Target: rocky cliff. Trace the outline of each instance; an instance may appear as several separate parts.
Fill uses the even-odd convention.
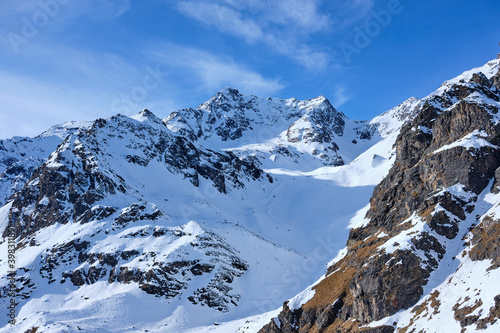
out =
[[[146,109],[131,117],[120,115],[87,123],[69,123],[54,127],[35,138],[16,138],[0,141],[0,267],[7,272],[10,246],[15,243],[15,273],[0,276],[0,306],[6,308],[12,300],[7,295],[14,290],[17,315],[16,331],[68,332],[73,331],[241,332],[452,332],[498,329],[499,304],[500,160],[500,58],[448,81],[426,98],[413,98],[368,121],[350,120],[322,96],[308,100],[260,98],[227,87],[197,108],[178,110],[162,120]],[[0,332],[10,332],[12,327],[5,323]]]
[[[14,286],[21,330],[59,331],[85,329],[128,331],[137,326],[166,326],[169,332],[178,332],[219,321],[227,321],[279,306],[283,297],[290,297],[305,287],[307,280],[297,282],[294,276],[284,278],[281,272],[291,272],[307,263],[307,254],[314,250],[309,242],[297,242],[306,236],[314,238],[323,233],[323,223],[337,208],[324,205],[325,193],[337,194],[338,187],[324,188],[332,181],[300,179],[297,183],[289,175],[271,174],[261,168],[266,163],[278,167],[291,163],[308,171],[314,163],[301,165],[300,161],[315,161],[322,166],[330,163],[313,150],[338,146],[330,157],[341,156],[341,141],[359,149],[373,145],[384,138],[378,131],[378,122],[350,121],[322,97],[306,101],[259,98],[242,94],[233,89],[224,89],[197,110],[181,110],[162,120],[146,109],[132,117],[120,115],[87,123],[56,126],[36,138],[15,138],[1,142],[0,150],[2,173],[0,177],[4,203],[0,210],[0,253],[8,254],[9,239],[14,239],[17,271],[13,278],[0,276],[0,304],[8,304],[8,287]],[[188,118],[201,112],[202,121],[190,123],[191,128],[202,128],[203,136],[194,137],[180,128],[180,114]],[[155,305],[159,311],[148,311],[149,320],[145,323],[142,316],[131,317],[129,324],[123,322],[122,313],[138,313],[141,302]],[[390,152],[378,152],[377,167],[385,169],[390,160]],[[367,191],[354,188],[356,207],[365,201]],[[0,267],[7,269],[7,257],[0,257]],[[77,303],[60,301],[63,294]],[[254,148],[249,148],[246,140],[255,140]],[[312,211],[319,221],[309,221]],[[347,197],[338,204],[346,207]],[[270,134],[270,143],[266,141],[265,133]],[[102,306],[108,310],[93,312]],[[204,122],[214,118],[214,124]],[[367,160],[371,166],[373,154]]]
[[[385,123],[386,117],[371,123],[364,121],[352,121],[332,106],[329,100],[322,96],[310,100],[300,101],[296,99],[262,98],[251,95],[245,95],[235,89],[225,88],[209,100],[195,109],[191,108],[172,112],[164,121],[169,129],[199,144],[214,149],[226,149],[247,160],[252,160],[264,167],[281,167],[298,168],[306,170],[324,166],[336,166],[348,164],[365,149],[378,141],[385,128],[394,129],[398,125]],[[402,122],[410,114],[400,109]],[[393,120],[397,119],[391,114],[387,117]]]
[[[312,288],[314,296],[298,308],[291,308],[285,303],[283,310],[272,322],[263,328],[260,332],[393,332],[440,331],[439,325],[424,330],[422,321],[438,316],[444,302],[439,296],[439,288],[450,288],[448,283],[472,261],[491,261],[492,265],[483,272],[486,277],[498,268],[499,224],[494,209],[499,202],[498,193],[500,158],[500,124],[498,114],[500,110],[499,61],[492,61],[481,68],[471,71],[443,84],[437,91],[421,101],[415,118],[403,127],[395,143],[397,157],[389,173],[375,189],[363,223],[351,230],[344,256],[330,266],[324,278]],[[464,292],[454,305],[455,319],[463,330],[474,327],[481,329],[498,320],[499,295],[484,293],[472,307],[463,306],[473,297]],[[421,311],[428,306],[432,307],[432,313]]]

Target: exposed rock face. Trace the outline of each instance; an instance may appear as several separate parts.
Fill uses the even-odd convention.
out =
[[[5,140],[0,140],[0,206],[4,205],[11,195],[21,190],[35,170],[46,160],[50,153],[54,151],[67,135],[74,133],[89,126],[89,123],[75,123],[69,122],[64,124],[55,126],[46,131],[34,138],[17,137]]]
[[[90,129],[68,136],[48,160],[32,173],[30,180],[22,190],[15,194],[10,215],[11,224],[16,226],[17,235],[25,237],[40,229],[56,223],[65,223],[72,221],[85,223],[93,219],[105,219],[116,211],[117,207],[104,207],[95,203],[107,197],[129,193],[131,189],[122,176],[106,161],[108,156],[115,156],[125,163],[146,166],[150,163],[160,163],[166,170],[190,180],[193,185],[199,186],[201,179],[208,179],[219,192],[226,193],[233,187],[243,187],[245,181],[261,179],[272,181],[271,177],[265,174],[251,162],[242,161],[231,152],[218,152],[197,148],[187,139],[170,134],[161,120],[147,111],[140,113],[141,121],[136,121],[127,117],[118,115],[107,120],[101,119],[97,120]],[[133,154],[122,154],[130,150]]]
[[[470,253],[471,260],[484,260],[488,259],[492,260],[492,266],[488,269],[496,269],[500,267],[500,220],[492,218],[488,216],[483,219],[482,223],[475,227],[472,231],[473,236],[471,243],[473,247]]]
[[[261,98],[251,95],[244,95],[235,89],[225,88],[208,101],[195,109],[190,108],[177,111],[168,116],[164,121],[168,128],[174,132],[186,137],[195,142],[203,142],[208,145],[215,146],[230,147],[231,142],[252,143],[252,147],[243,150],[239,149],[234,151],[238,156],[246,158],[264,153],[266,160],[271,156],[279,156],[284,159],[300,164],[300,154],[306,152],[314,159],[325,165],[342,165],[346,163],[338,153],[339,148],[335,141],[344,135],[347,118],[340,112],[335,109],[325,97],[319,97],[311,100],[299,101],[293,98],[287,100],[272,98]],[[364,123],[359,126],[358,140],[369,140],[376,129],[369,129]]]
[[[497,87],[499,75],[487,76],[479,72],[445,83],[439,90],[422,101],[418,113],[413,120],[403,127],[395,143],[397,157],[394,165],[384,180],[375,188],[366,217],[370,221],[364,226],[351,230],[345,257],[329,268],[326,278],[315,287],[316,295],[299,309],[290,312],[285,303],[283,312],[272,322],[263,328],[260,332],[366,332],[359,325],[379,320],[415,305],[420,298],[432,272],[437,269],[447,250],[447,241],[457,238],[465,220],[474,219],[475,204],[480,193],[487,190],[500,165],[500,124],[498,120],[500,93]],[[498,268],[500,255],[498,248],[499,230],[498,221],[487,219],[473,230],[471,258],[475,260],[492,259],[494,263],[491,269]],[[460,316],[466,326],[480,318]],[[383,332],[392,332],[394,327],[385,326],[373,330]],[[331,312],[331,304],[341,304],[339,309]],[[319,325],[318,318],[327,325]]]
[[[298,261],[304,263],[300,279],[309,271],[308,262],[293,248],[281,248],[284,229],[303,222],[286,216],[286,208],[273,199],[294,190],[303,178],[289,187],[281,176],[276,183],[261,168],[282,159],[292,167],[313,160],[306,168],[355,162],[344,168],[325,168],[327,174],[307,173],[308,177],[328,177],[339,171],[372,171],[382,162],[386,178],[376,187],[364,218],[356,214],[344,254],[331,264],[322,280],[295,299],[285,303],[281,312],[261,332],[427,332],[423,321],[438,320],[443,312],[451,316],[459,330],[485,329],[500,319],[500,296],[495,292],[482,293],[480,286],[459,299],[442,288],[443,284],[468,286],[477,276],[491,284],[500,278],[500,113],[498,62],[485,71],[471,71],[444,84],[439,90],[422,100],[412,98],[369,122],[349,120],[322,97],[306,101],[266,99],[241,94],[228,87],[196,109],[179,110],[163,121],[146,110],[131,118],[119,115],[83,126],[61,126],[53,142],[20,139],[0,141],[0,200],[10,200],[0,210],[1,224],[15,225],[16,249],[29,264],[19,268],[15,279],[18,296],[33,322],[53,322],[43,307],[50,302],[50,315],[57,318],[62,312],[58,297],[43,298],[45,290],[71,290],[68,298],[85,298],[98,290],[113,290],[113,297],[76,303],[84,306],[122,297],[121,293],[168,309],[169,320],[159,313],[158,328],[175,331],[192,329],[177,321],[202,316],[206,328],[206,318],[229,320],[263,309],[261,300],[280,299],[283,294],[267,295],[275,287],[274,283],[257,286],[255,278],[285,284]],[[304,200],[310,206],[311,191],[308,182],[298,201],[292,191],[289,205]],[[312,205],[312,214],[293,209],[290,215],[313,216],[323,207]],[[0,277],[0,290],[5,296],[7,277]],[[311,229],[308,223],[302,230],[321,233],[324,225]],[[277,232],[270,239],[258,230]],[[65,323],[63,330],[81,329]],[[395,155],[386,144],[395,142]],[[332,254],[321,240],[327,257]],[[40,151],[33,155],[25,146]],[[339,176],[358,181],[352,175]],[[309,301],[298,302],[306,294]],[[329,214],[317,220],[328,221]],[[260,296],[249,295],[248,288]],[[73,312],[72,304],[65,311]]]
[[[365,149],[391,134],[415,116],[419,100],[412,98],[370,121],[352,121],[333,107],[329,100],[322,96],[308,100],[269,98],[261,98],[251,95],[245,95],[233,88],[225,88],[208,101],[195,109],[190,108],[176,111],[164,119],[165,125],[172,131],[206,147],[226,149],[233,152],[242,159],[253,162],[265,168],[301,169],[305,171],[324,166],[341,166],[349,163]]]
[[[205,103],[201,105],[196,109],[185,109],[174,112],[164,120],[166,124],[171,130],[189,138],[194,141],[212,138],[224,141],[232,141],[240,139],[245,133],[263,125],[279,125],[282,120],[293,121],[286,135],[293,142],[303,139],[292,133],[301,132],[300,123],[308,123],[304,137],[305,141],[331,142],[331,134],[342,135],[345,124],[345,116],[334,108],[326,98],[322,97],[306,101],[274,99],[270,98],[266,99],[255,96],[241,94],[237,89],[225,88]]]
[[[93,234],[81,239],[71,233],[72,240],[49,247],[41,256],[40,268],[29,268],[25,276],[17,276],[18,283],[26,286],[18,294],[27,296],[42,283],[69,283],[78,287],[102,282],[126,284],[135,283],[145,293],[169,299],[182,296],[190,302],[225,312],[238,304],[240,296],[232,291],[232,283],[248,271],[248,265],[223,238],[192,221],[181,227],[153,227],[155,222],[169,220],[169,216],[156,205],[142,200],[139,191],[148,177],[142,174],[148,165],[158,169],[158,174],[177,182],[185,182],[195,188],[202,182],[220,193],[227,193],[252,181],[269,183],[274,180],[251,162],[241,160],[232,152],[219,152],[197,147],[190,140],[172,134],[161,120],[145,110],[132,118],[119,115],[106,119],[99,119],[90,126],[68,132],[66,137],[46,160],[32,171],[21,189],[11,197],[9,224],[14,226],[18,247],[38,247],[37,232],[52,226],[70,224],[81,228],[92,223]],[[120,245],[113,246],[94,237],[100,234]],[[162,178],[150,180],[148,184],[163,183],[165,187],[171,185]],[[38,273],[42,282],[34,283],[29,277]],[[196,281],[196,290],[185,291],[192,281]],[[133,240],[136,248],[128,249],[127,243]]]
[[[132,234],[129,233],[121,237],[137,240],[144,239],[153,236],[157,242],[176,242],[180,243],[184,240],[190,240],[190,246],[200,254],[188,260],[183,260],[172,253],[168,258],[154,252],[140,252],[136,250],[108,251],[96,252],[92,250],[91,242],[84,240],[74,240],[54,247],[43,255],[43,261],[40,270],[40,277],[48,279],[48,283],[64,283],[69,280],[75,286],[89,285],[101,281],[107,281],[111,283],[137,283],[139,288],[149,294],[170,299],[185,293],[190,281],[195,280],[202,282],[205,286],[200,287],[187,297],[193,304],[205,305],[223,312],[228,311],[230,305],[238,305],[239,295],[232,293],[231,285],[235,279],[243,275],[248,268],[247,264],[238,257],[238,253],[220,237],[213,233],[204,231],[197,227],[197,235],[191,231],[193,225],[176,228],[144,228]],[[135,267],[137,262],[147,263],[147,269]]]

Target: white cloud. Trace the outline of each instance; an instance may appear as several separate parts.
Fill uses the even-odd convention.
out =
[[[289,29],[293,29],[297,32],[309,33],[318,31],[322,29],[328,29],[330,23],[330,18],[321,11],[320,6],[323,0],[276,0],[272,1],[262,0],[224,0],[222,1],[212,0],[213,2],[225,4],[232,7],[236,10],[241,11],[245,11],[254,17],[259,23],[267,25],[274,24],[285,26]]]
[[[62,25],[72,21],[77,18],[83,16],[87,16],[93,19],[108,19],[121,15],[131,9],[131,0],[89,0],[85,1],[53,0],[25,0],[21,1],[3,1],[0,5],[0,21],[2,22],[1,33],[14,32],[19,33],[25,23],[26,19],[38,27],[51,24],[55,21]]]
[[[123,0],[123,2],[118,4],[120,5],[119,6],[117,11],[115,15],[115,16],[119,16],[130,10],[131,10],[132,6],[131,5],[131,0]]]
[[[308,45],[297,42],[293,40],[287,40],[271,34],[265,36],[264,40],[267,44],[272,45],[273,48],[280,53],[286,55],[298,63],[312,70],[319,71],[324,69],[330,60],[330,55],[325,52],[318,51],[311,49]]]
[[[22,1],[3,1],[0,5],[0,45],[10,52],[18,53],[23,50],[35,40],[48,40],[57,38],[57,33],[67,33],[69,27],[79,19],[83,17],[87,25],[90,20],[108,20],[113,19],[123,14],[131,9],[131,0],[120,0],[116,1],[110,0],[65,1],[59,0],[24,0]]]
[[[321,14],[319,10],[319,2],[315,0],[283,0],[275,1],[249,0],[245,1],[237,0],[211,0],[207,1],[182,1],[177,4],[177,9],[182,13],[208,26],[214,27],[220,31],[243,39],[249,44],[261,43],[278,53],[286,56],[309,69],[322,70],[328,62],[329,56],[327,52],[316,50],[302,40],[312,34],[329,28],[330,21],[327,15]]]
[[[355,23],[368,17],[370,12],[374,8],[375,0],[353,0],[349,1],[341,0],[330,0],[328,3],[328,8],[331,8],[332,15],[332,19],[334,22],[334,30],[338,32],[344,29],[352,28]]]
[[[259,73],[240,64],[228,57],[220,57],[206,51],[168,43],[163,45],[161,48],[155,47],[150,52],[151,57],[162,64],[169,71],[174,72],[180,70],[184,78],[189,77],[191,81],[188,84],[200,85],[204,89],[211,92],[220,89],[225,86],[229,86],[240,89],[244,92],[264,96],[272,94],[284,88],[284,86],[279,79],[269,79],[264,77]]]
[[[333,105],[338,108],[339,107],[348,101],[352,99],[352,95],[348,94],[345,87],[336,84],[335,88],[333,100]]]
[[[261,44],[281,55],[285,56],[308,69],[316,71],[324,71],[328,66],[337,67],[346,60],[336,50],[327,47],[320,49],[313,43],[315,34],[341,34],[346,33],[361,21],[370,17],[370,11],[374,9],[375,0],[354,0],[350,1],[340,0],[276,0],[272,1],[262,0],[179,0],[176,7],[181,13],[221,32],[241,38],[250,44]]]
[[[101,117],[107,117],[117,113],[131,115],[145,108],[149,108],[159,116],[163,117],[175,110],[193,103],[201,103],[206,96],[226,86],[231,86],[253,94],[269,96],[281,90],[284,86],[279,79],[268,78],[228,57],[220,57],[209,52],[168,43],[159,48],[157,43],[148,44],[151,51],[143,51],[148,49],[147,45],[135,53],[133,59],[144,59],[139,63],[132,63],[127,59],[114,54],[78,49],[52,44],[41,45],[34,43],[28,52],[23,52],[16,56],[20,62],[35,65],[19,70],[0,70],[0,98],[2,105],[0,112],[0,139],[16,135],[27,136],[35,136],[54,124],[70,120],[91,120]],[[159,78],[151,78],[151,72],[160,73]]]
[[[329,28],[331,21],[328,16],[320,12],[319,7],[319,1],[291,0],[283,0],[281,1],[273,1],[275,2],[266,1],[263,10],[268,20],[274,23],[280,24],[288,27],[293,26],[300,28],[303,32],[308,33],[315,32]]]
[[[230,33],[243,38],[248,42],[255,42],[263,37],[263,33],[259,26],[252,20],[243,18],[241,13],[228,7],[213,3],[205,2],[180,2],[177,8],[183,13],[207,25],[213,25],[220,30],[224,32]]]

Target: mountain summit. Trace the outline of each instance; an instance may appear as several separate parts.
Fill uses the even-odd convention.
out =
[[[323,166],[337,166],[349,163],[368,147],[379,141],[389,132],[397,129],[406,119],[404,114],[411,115],[411,111],[401,107],[394,111],[385,114],[386,118],[375,119],[371,122],[350,120],[342,113],[336,110],[323,95],[313,99],[302,101],[295,99],[262,98],[251,95],[244,95],[235,89],[227,87],[220,91],[212,98],[195,109],[186,109],[174,112],[163,121],[170,130],[206,147],[230,150],[242,158],[252,159],[256,158],[265,167],[280,167],[307,170]],[[396,111],[399,115],[392,115]]]
[[[285,304],[281,313],[260,332],[429,332],[487,330],[497,331],[500,314],[500,290],[493,282],[500,277],[499,265],[500,243],[498,208],[500,198],[498,189],[500,164],[500,122],[498,116],[500,106],[499,61],[495,60],[446,82],[435,92],[420,101],[416,116],[402,128],[395,142],[396,158],[386,177],[376,186],[366,214],[360,215],[349,236],[346,249],[329,267],[325,276],[309,290],[298,306],[293,300]]]
[[[58,124],[35,138],[15,138],[0,141],[0,265],[2,269],[0,302],[3,309],[13,308],[15,325],[4,315],[0,332],[73,332],[79,330],[105,332],[264,332],[442,332],[499,331],[500,291],[496,283],[500,278],[500,117],[500,58],[446,82],[434,92],[421,100],[413,97],[371,120],[350,120],[323,96],[308,100],[261,98],[227,87],[196,108],[177,110],[163,120],[147,109],[131,117],[119,115],[90,122]]]

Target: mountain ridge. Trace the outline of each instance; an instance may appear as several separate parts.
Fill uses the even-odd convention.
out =
[[[431,319],[432,315],[419,316],[415,304],[428,295],[426,302],[432,301],[435,317],[440,305],[438,287],[450,289],[445,280],[454,277],[453,269],[440,273],[442,265],[460,255],[463,261],[461,266],[453,265],[458,272],[468,261],[467,251],[472,251],[467,243],[461,250],[459,234],[478,233],[473,230],[485,220],[495,224],[492,219],[498,199],[487,199],[499,165],[498,154],[498,117],[500,94],[496,83],[500,73],[498,61],[491,61],[485,66],[469,71],[445,83],[434,93],[423,99],[417,116],[403,127],[395,142],[397,158],[387,177],[376,187],[363,223],[351,230],[344,257],[331,265],[325,277],[311,290],[320,290],[304,302],[302,307],[288,308],[285,302],[282,313],[260,332],[332,332],[405,332],[412,329],[439,331],[446,328],[434,320],[434,327],[425,325],[424,319]],[[460,316],[457,311],[464,304],[458,299],[452,310],[462,332],[472,325],[481,330],[496,322],[494,315],[481,319],[481,314],[467,318],[471,310]],[[380,321],[381,326],[364,329],[367,323]],[[495,313],[496,304],[490,309],[486,306],[482,314]],[[478,299],[474,310],[489,301]],[[406,309],[406,318],[396,313]],[[333,296],[325,296],[329,287],[333,292]],[[335,288],[331,285],[336,281],[340,282]],[[429,289],[429,281],[436,280]],[[468,260],[481,260],[476,256]],[[497,248],[496,242],[488,245]],[[493,297],[487,293],[484,298]],[[448,318],[445,325],[451,325]]]
[[[498,278],[498,204],[500,124],[497,114],[500,108],[499,59],[447,81],[428,97],[410,99],[371,120],[359,121],[349,119],[322,96],[308,100],[260,98],[226,87],[196,109],[177,110],[163,120],[146,109],[131,117],[119,115],[89,123],[57,125],[37,138],[0,140],[0,183],[5,203],[0,209],[1,250],[7,254],[7,225],[16,230],[18,324],[14,329],[60,332],[82,329],[107,332],[147,330],[161,332],[386,332],[435,331],[446,325],[462,331],[496,329],[499,305],[494,287],[486,287]],[[1,276],[0,288],[5,296],[9,279]],[[454,287],[469,299],[454,297]],[[465,290],[467,284],[475,285],[474,294]],[[3,306],[11,300],[0,296]],[[0,331],[10,331],[8,323]]]

